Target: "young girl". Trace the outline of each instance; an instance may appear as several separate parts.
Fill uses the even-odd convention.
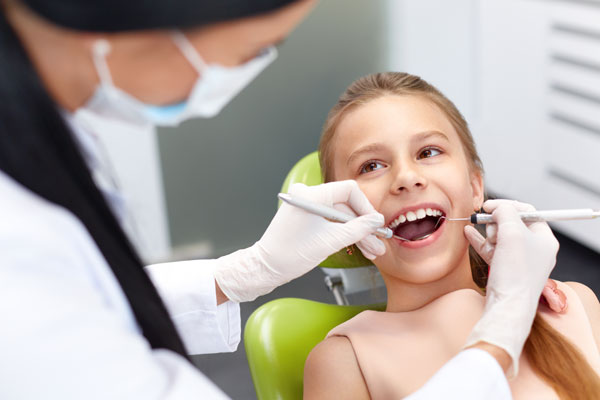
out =
[[[305,367],[304,398],[368,398],[379,399],[400,398],[417,390],[443,365],[462,349],[473,327],[483,313],[486,267],[471,257],[465,233],[472,234],[463,222],[450,222],[444,218],[464,217],[481,208],[484,200],[483,173],[482,166],[466,123],[456,107],[437,90],[418,77],[402,73],[380,73],[361,78],[349,87],[329,114],[320,143],[321,166],[326,181],[354,179],[376,209],[385,216],[386,223],[401,239],[386,240],[386,253],[374,260],[386,284],[388,295],[387,312],[366,311],[334,329],[310,354]],[[593,398],[600,395],[600,357],[598,351],[600,336],[600,304],[591,290],[578,283],[559,283],[558,287],[566,294],[567,310],[561,314],[550,313],[547,307],[541,306],[519,362],[518,375],[509,383],[515,399]]]

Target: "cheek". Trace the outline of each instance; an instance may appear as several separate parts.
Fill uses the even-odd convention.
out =
[[[358,182],[359,187],[376,210],[380,211],[381,205],[382,199],[383,201],[384,193],[383,188],[381,184],[376,182],[366,182]]]
[[[470,210],[472,208],[473,198],[473,189],[471,185],[469,173],[465,173],[465,167],[456,166],[455,168],[444,168],[439,171],[438,180],[443,186],[445,191],[452,202],[454,206],[462,208],[465,207]]]

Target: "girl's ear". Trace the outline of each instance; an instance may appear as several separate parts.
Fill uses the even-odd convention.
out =
[[[471,184],[473,195],[473,210],[478,210],[481,208],[484,201],[484,186],[482,174],[478,171],[471,172]]]

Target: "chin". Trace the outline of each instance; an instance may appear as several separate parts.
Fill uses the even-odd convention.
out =
[[[426,284],[439,281],[451,274],[460,266],[458,265],[451,266],[455,263],[452,263],[448,260],[430,260],[428,261],[411,265],[409,269],[404,272],[402,279],[408,282],[416,284]]]
[[[415,284],[425,284],[438,281],[450,275],[467,264],[470,272],[470,266],[465,260],[466,256],[468,262],[468,243],[465,238],[461,240],[449,241],[443,246],[432,246],[415,251],[402,251],[397,248],[393,250],[389,248],[385,255],[376,259],[375,264],[382,272],[391,277],[399,279],[403,281]]]

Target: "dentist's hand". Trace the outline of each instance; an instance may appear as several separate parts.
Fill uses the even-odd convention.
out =
[[[493,257],[496,246],[498,229],[496,224],[486,224],[486,235],[485,239],[473,226],[466,226],[464,230],[465,236],[476,251],[482,258],[486,264],[490,265]],[[564,292],[560,290],[554,280],[548,278],[539,301],[545,303],[553,312],[562,313],[568,309],[567,298]]]
[[[384,217],[376,211],[354,181],[348,180],[308,187],[302,184],[295,184],[290,187],[289,193],[300,198],[345,210],[349,207],[360,216],[346,223],[332,222],[286,203],[282,204],[262,238],[250,248],[219,258],[215,278],[220,288],[229,299],[237,302],[250,301],[261,295],[268,293],[276,287],[304,274],[315,267],[330,255],[346,247],[356,243],[365,257],[372,259],[385,253],[385,244],[372,233],[384,225]]]
[[[525,342],[529,334],[537,309],[540,295],[555,264],[559,245],[546,222],[536,222],[525,225],[518,216],[518,212],[533,211],[533,207],[526,204],[504,200],[492,200],[484,203],[484,211],[492,213],[497,226],[497,237],[490,264],[490,273],[486,290],[486,303],[483,316],[475,326],[468,339],[465,348],[480,343],[488,343],[502,348],[510,355],[512,362],[509,377],[516,376],[518,369],[518,361]],[[473,237],[469,227],[464,227],[467,238]],[[472,243],[476,246],[481,243],[476,240]],[[476,250],[482,250],[480,245]]]

